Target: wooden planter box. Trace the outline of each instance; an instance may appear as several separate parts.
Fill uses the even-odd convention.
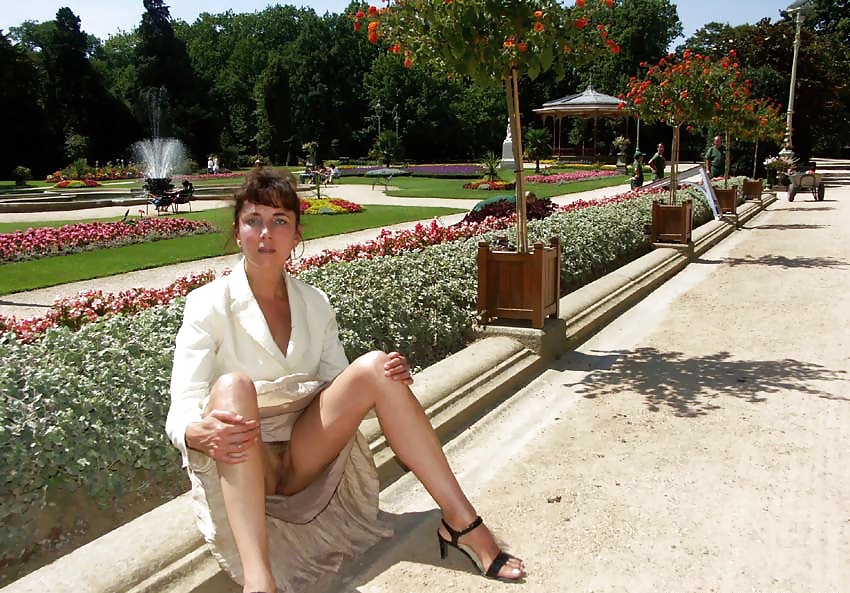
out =
[[[653,243],[676,243],[687,244],[691,242],[691,238],[693,210],[693,204],[691,200],[685,200],[678,204],[667,204],[659,201],[653,202],[652,211],[651,239]]]
[[[714,189],[717,198],[719,210],[721,215],[726,214],[736,214],[737,204],[736,205],[737,187],[733,186],[732,188],[726,189]]]
[[[750,180],[743,181],[742,194],[745,200],[752,200],[761,201],[762,197],[763,185],[761,180],[750,181]]]
[[[552,238],[548,248],[542,242],[534,243],[532,253],[522,253],[491,250],[488,242],[480,242],[478,252],[478,310],[481,315],[481,323],[485,325],[499,318],[531,321],[532,328],[543,329],[546,317],[558,318],[560,294],[560,246],[558,238]]]

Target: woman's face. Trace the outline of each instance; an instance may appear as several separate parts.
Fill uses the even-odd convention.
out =
[[[301,240],[301,227],[296,225],[296,216],[291,210],[245,202],[239,215],[236,233],[237,243],[248,263],[259,268],[268,268],[277,271],[282,269],[293,250]]]

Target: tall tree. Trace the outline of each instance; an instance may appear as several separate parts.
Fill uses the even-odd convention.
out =
[[[137,113],[142,116],[150,107],[145,101],[148,89],[166,89],[169,102],[162,117],[163,134],[171,132],[185,143],[191,155],[197,159],[219,148],[219,138],[220,128],[210,112],[208,98],[204,85],[200,84],[183,41],[175,35],[169,10],[162,0],[144,0],[145,11],[138,32],[140,42],[137,47]]]
[[[264,103],[263,104],[265,117],[269,131],[269,140],[267,152],[273,162],[288,164],[292,153],[291,97],[290,78],[288,69],[280,58],[273,58],[269,64],[264,77],[263,86]]]
[[[47,36],[43,50],[43,62],[47,81],[45,101],[49,121],[54,129],[63,133],[67,159],[84,158],[91,160],[107,160],[121,157],[138,132],[129,112],[123,104],[108,93],[100,76],[89,61],[90,39],[80,28],[80,19],[66,6],[57,12],[55,24]]]
[[[57,140],[49,126],[40,103],[39,90],[39,76],[36,66],[23,48],[13,45],[9,36],[0,31],[0,113],[5,114],[4,129],[4,141],[0,143],[0,178],[10,179],[13,168],[19,165],[27,166],[38,176],[45,174],[55,166]]]

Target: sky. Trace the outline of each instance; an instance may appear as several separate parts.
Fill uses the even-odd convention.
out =
[[[51,0],[4,0],[5,7],[0,12],[0,29],[7,31],[12,26],[16,26],[27,20],[42,21],[53,20],[59,7],[67,6],[80,18],[82,30],[103,40],[120,31],[130,31],[138,25],[144,10],[142,0],[67,0],[63,2]],[[733,26],[748,23],[754,23],[765,17],[775,20],[779,19],[779,10],[791,5],[791,0],[682,0],[675,3],[684,29],[684,37],[688,37],[709,21],[726,22]],[[169,4],[172,17],[192,23],[202,11],[215,14],[231,10],[238,13],[259,11],[274,3],[267,0],[172,0]],[[320,16],[326,12],[340,13],[350,4],[349,0],[291,0],[280,3],[312,7]]]

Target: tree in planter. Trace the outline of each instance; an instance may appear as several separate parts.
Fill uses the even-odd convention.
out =
[[[540,160],[549,157],[552,152],[552,147],[549,141],[550,135],[548,131],[544,128],[531,128],[526,132],[525,141],[525,153],[528,158],[535,161],[535,173],[540,173]]]
[[[731,164],[731,142],[733,137],[740,137],[744,128],[749,122],[748,114],[754,110],[752,95],[752,83],[747,79],[743,80],[736,52],[733,48],[727,55],[716,61],[712,62],[704,71],[706,75],[706,85],[714,100],[714,113],[710,119],[710,125],[724,133],[724,143],[726,147],[724,169],[724,187],[728,186]]]
[[[393,130],[383,130],[376,140],[371,151],[375,159],[382,163],[386,167],[390,167],[393,161],[397,160],[400,154],[400,144],[399,137]]]
[[[710,58],[685,50],[681,58],[671,53],[655,65],[649,66],[643,78],[632,77],[621,107],[629,104],[632,111],[636,112],[644,123],[650,124],[658,122],[665,123],[673,128],[673,138],[671,150],[671,171],[669,187],[669,204],[675,204],[678,175],[680,135],[682,125],[706,124],[715,113],[714,97],[707,83],[711,70]],[[642,63],[640,67],[646,67],[646,63]]]
[[[745,109],[737,134],[737,138],[754,143],[753,166],[752,178],[755,179],[757,174],[758,150],[760,141],[769,141],[780,145],[784,139],[785,127],[785,119],[778,106],[767,99],[755,99],[752,103],[752,109]]]
[[[466,76],[482,86],[503,85],[506,92],[514,156],[517,168],[517,250],[522,253],[528,252],[525,200],[522,179],[522,147],[518,103],[519,78],[526,75],[533,80],[543,73],[552,71],[559,80],[569,68],[588,63],[606,49],[618,53],[619,45],[608,37],[608,28],[604,21],[609,16],[614,0],[578,0],[575,7],[565,7],[556,0],[514,0],[509,3],[492,0],[467,0],[460,2],[441,0],[407,0],[391,2],[384,8],[369,6],[352,14],[355,30],[365,27],[370,43],[383,42],[392,54],[398,54],[407,68],[418,62],[446,74]]]
[[[480,164],[485,178],[489,181],[495,181],[499,179],[499,171],[501,160],[493,151],[489,151],[483,157]]]

